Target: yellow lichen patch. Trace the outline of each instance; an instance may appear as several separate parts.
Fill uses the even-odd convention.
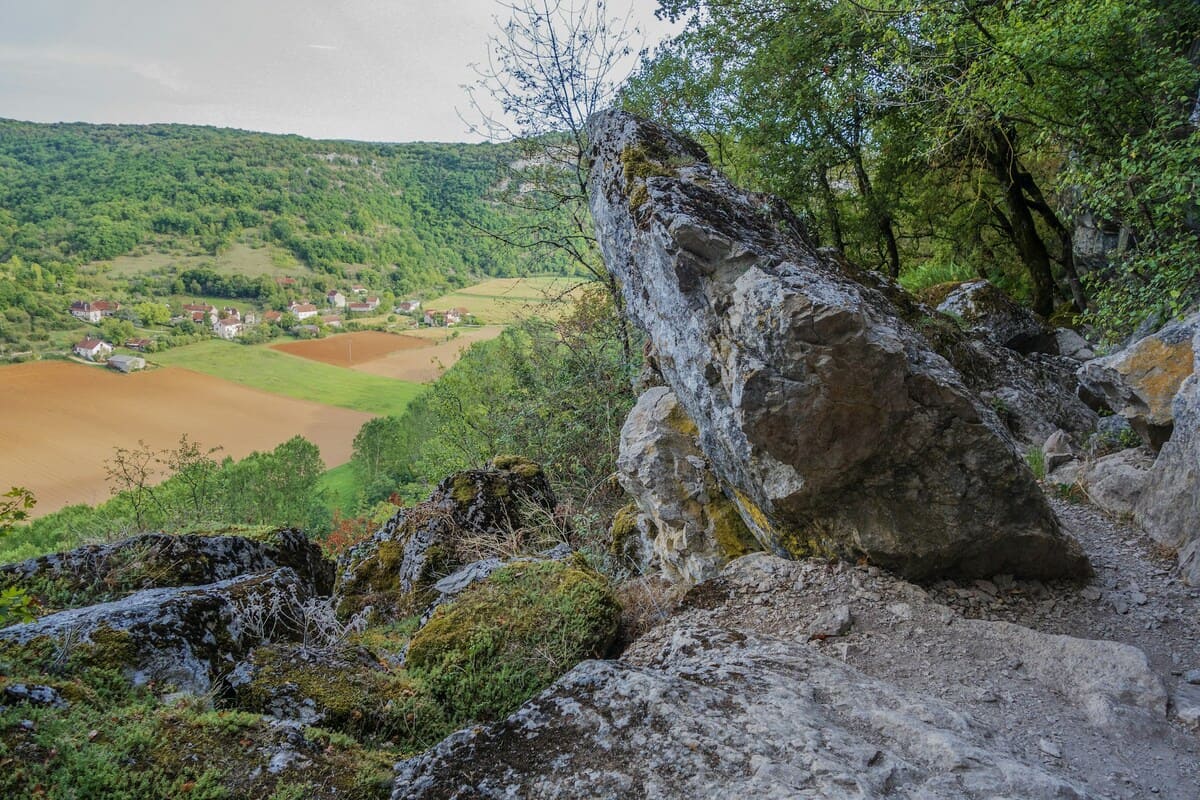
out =
[[[635,503],[630,503],[617,511],[613,518],[610,528],[610,554],[620,558],[626,557],[632,539],[639,535],[638,523],[639,511]]]
[[[666,422],[672,429],[687,437],[696,437],[699,433],[698,427],[695,422],[691,419],[681,405],[677,403],[672,409],[667,417]]]
[[[468,474],[463,473],[456,476],[453,481],[451,489],[451,495],[454,500],[461,505],[466,506],[473,502],[479,494],[479,489],[472,480]]]
[[[497,469],[510,471],[525,479],[535,478],[543,473],[540,465],[523,457],[511,455],[502,455],[495,457],[492,461],[492,466]]]
[[[1175,344],[1167,344],[1158,339],[1150,338],[1138,345],[1124,362],[1121,369],[1149,406],[1152,416],[1168,418],[1173,399],[1183,381],[1193,373],[1194,356],[1191,340],[1186,338]]]
[[[762,545],[754,537],[739,514],[736,506],[722,495],[719,495],[717,500],[705,506],[703,512],[709,523],[712,535],[724,556],[731,560],[762,549]]]

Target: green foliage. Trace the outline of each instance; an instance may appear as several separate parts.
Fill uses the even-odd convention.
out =
[[[0,497],[0,538],[11,532],[15,524],[28,518],[28,513],[37,502],[29,490],[22,487],[12,487]],[[32,600],[22,588],[9,586],[0,590],[0,628],[14,623],[29,621],[34,618],[34,606]]]
[[[1030,446],[1027,450],[1025,456],[1026,462],[1036,479],[1040,481],[1044,479],[1046,474],[1044,451],[1039,446]]]
[[[512,327],[495,340],[474,344],[450,370],[411,403],[396,423],[371,423],[356,441],[355,467],[364,475],[376,475],[367,500],[379,500],[399,484],[412,484],[406,494],[415,499],[427,494],[429,487],[451,472],[480,467],[498,453],[519,453],[544,466],[562,501],[599,508],[619,497],[607,484],[614,469],[620,429],[634,399],[613,308],[605,292],[595,287],[584,294],[558,323],[531,321]]]
[[[438,609],[430,621],[413,638],[407,654],[407,668],[425,682],[451,718],[481,720],[504,717],[580,660],[603,656],[615,637],[620,610],[602,577],[586,568],[561,562],[513,564],[496,572],[486,581],[470,588],[453,602]]]
[[[697,134],[716,160],[746,185],[779,193],[799,211],[819,238],[860,264],[901,273],[949,263],[988,278],[1047,315],[1065,299],[1115,335],[1155,310],[1178,314],[1200,298],[1200,208],[1196,189],[1200,168],[1196,107],[1196,42],[1200,40],[1200,6],[1190,0],[1065,0],[1053,3],[922,3],[915,0],[766,2],[762,0],[659,0],[663,12],[688,24],[675,40],[648,59],[624,93],[626,106]],[[1075,222],[1087,214],[1130,245],[1101,263],[1075,264]],[[906,281],[921,287],[932,281],[918,273]]]
[[[219,463],[212,458],[215,451],[205,451],[184,436],[176,448],[158,451],[142,446],[115,455],[110,466],[120,457],[125,461],[113,481],[114,498],[94,508],[84,505],[69,506],[16,529],[0,547],[0,564],[76,547],[85,541],[123,536],[148,530],[176,531],[215,530],[230,526],[282,526],[302,528],[315,537],[330,529],[331,514],[319,485],[325,470],[317,446],[296,435],[269,452],[255,452],[235,463],[230,457]]]

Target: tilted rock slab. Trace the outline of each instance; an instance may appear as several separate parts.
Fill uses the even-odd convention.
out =
[[[1046,577],[1086,574],[1089,565],[1076,544],[1063,535],[1036,482],[995,415],[965,386],[959,373],[905,320],[883,294],[852,280],[834,259],[818,253],[793,215],[778,202],[738,190],[710,165],[699,145],[622,112],[605,112],[591,120],[590,204],[606,266],[620,279],[628,310],[652,341],[661,372],[698,429],[701,448],[734,498],[748,527],[768,550],[793,556],[820,554],[866,559],[910,577],[949,573],[990,576],[999,572]]]
[[[1200,586],[1200,326],[1198,326],[1193,343],[1194,361],[1193,372],[1183,383],[1173,400],[1172,413],[1174,423],[1172,436],[1163,446],[1148,474],[1145,486],[1135,509],[1135,519],[1152,538],[1176,550],[1184,579],[1189,585]]]
[[[277,638],[290,638],[301,626],[304,605],[311,597],[311,589],[291,568],[282,568],[269,573],[234,578],[204,586],[148,589],[117,601],[59,612],[33,622],[0,629],[0,639],[22,645],[41,639],[55,643],[65,655],[85,647],[96,647],[106,662],[102,666],[122,668],[137,686],[149,682],[195,693],[207,691],[217,677],[258,644]]]
[[[1022,353],[1035,351],[1057,353],[1057,343],[1054,331],[1032,311],[1020,305],[987,280],[963,281],[955,286],[937,306],[937,311],[953,316],[977,335],[988,339],[1000,345]]]

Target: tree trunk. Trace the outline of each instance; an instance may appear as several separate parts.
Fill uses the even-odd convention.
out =
[[[1013,139],[1016,132],[991,128],[989,145],[985,149],[986,159],[990,170],[1002,188],[1013,243],[1030,276],[1033,293],[1032,304],[1035,311],[1047,318],[1054,310],[1055,288],[1051,256],[1037,229],[1031,206],[1023,191]]]

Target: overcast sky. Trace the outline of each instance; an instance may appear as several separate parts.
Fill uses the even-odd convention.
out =
[[[470,117],[462,85],[474,81],[470,65],[486,60],[488,38],[502,9],[495,0],[0,0],[0,117],[46,122],[75,121],[118,123],[181,122],[330,138],[378,141],[473,141],[458,112]],[[608,0],[614,11],[624,12],[632,1],[633,17],[652,40],[666,30],[653,16],[656,0]]]

